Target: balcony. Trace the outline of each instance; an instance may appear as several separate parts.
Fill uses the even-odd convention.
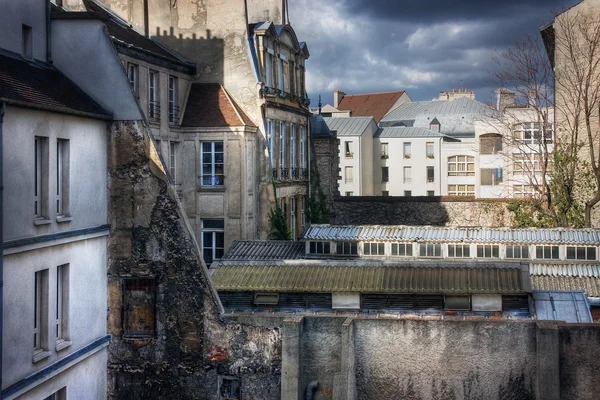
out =
[[[282,168],[278,169],[276,168],[272,168],[272,179],[279,182],[290,181],[305,181],[309,179],[309,170],[306,168]]]
[[[169,109],[169,123],[172,124],[177,124],[179,120],[179,106],[172,104],[170,104]]]
[[[280,168],[280,179],[281,181],[288,180],[289,176],[289,169],[287,168]]]
[[[294,180],[299,180],[300,178],[300,169],[298,168],[291,168],[291,179]]]
[[[155,101],[149,101],[148,108],[148,118],[149,122],[154,123],[160,123],[160,103]]]

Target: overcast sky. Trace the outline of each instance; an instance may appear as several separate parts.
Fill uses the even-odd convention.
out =
[[[479,0],[289,0],[291,23],[300,41],[307,41],[310,57],[306,65],[307,71],[306,84],[312,107],[316,106],[321,93],[323,105],[333,103],[333,90],[340,89],[349,94],[369,93],[383,91],[406,90],[413,101],[428,100],[438,96],[439,92],[456,88],[468,88],[475,91],[477,100],[491,102],[490,94],[494,88],[490,87],[487,71],[495,67],[492,58],[497,52],[507,48],[525,34],[539,35],[539,27],[552,20],[552,10],[562,10],[580,1],[576,0],[505,0],[501,1]]]

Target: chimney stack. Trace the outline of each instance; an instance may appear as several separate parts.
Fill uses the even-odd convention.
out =
[[[500,88],[497,92],[497,111],[503,112],[506,107],[515,106],[515,93],[511,92],[506,89]]]
[[[337,109],[345,94],[342,90],[336,90],[334,93],[334,107]]]

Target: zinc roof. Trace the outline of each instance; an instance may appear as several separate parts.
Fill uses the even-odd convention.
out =
[[[325,138],[330,138],[334,136],[333,134],[323,119],[322,115],[315,115],[310,117],[310,129],[312,137]]]
[[[432,137],[437,138],[449,138],[455,140],[450,136],[436,132],[429,129],[418,127],[382,127],[378,131],[373,137],[386,138],[420,138],[418,137],[428,138]]]
[[[305,254],[305,246],[303,242],[285,241],[234,241],[232,245],[221,261],[232,260],[268,260],[291,259],[296,259],[303,258]]]
[[[304,239],[311,240],[400,241],[420,241],[490,243],[494,242],[505,243],[518,243],[531,244],[540,243],[600,245],[600,230],[594,229],[578,229],[556,228],[549,229],[533,228],[523,229],[501,228],[471,228],[420,226],[369,225],[337,226],[327,225],[312,225],[304,232]]]
[[[526,293],[529,287],[528,274],[522,274],[520,266],[509,268],[430,267],[420,266],[382,265],[359,266],[355,264],[338,262],[337,264],[307,264],[297,263],[293,265],[285,264],[262,264],[237,266],[219,265],[212,279],[215,289],[222,291],[270,291],[303,292],[350,292],[373,293],[455,293],[459,294],[482,293],[496,293],[507,294]]]
[[[466,98],[461,98],[454,100],[439,100],[419,102],[410,102],[402,104],[383,117],[381,122],[392,121],[414,120],[418,117],[424,115],[428,115],[439,118],[440,115],[452,115],[457,114],[462,115],[485,114],[491,114],[494,112],[488,105],[472,99]]]
[[[331,131],[337,131],[337,136],[360,136],[364,134],[371,123],[375,124],[373,117],[326,117],[322,119]]]

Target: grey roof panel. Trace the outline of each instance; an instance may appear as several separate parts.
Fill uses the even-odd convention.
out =
[[[234,241],[231,247],[226,254],[222,257],[221,261],[234,260],[243,260],[247,261],[254,260],[285,260],[304,258],[305,246],[303,242],[285,241]]]
[[[453,137],[424,128],[418,127],[382,127],[378,131],[373,137],[386,138],[417,138],[421,137],[425,138],[429,137],[438,138],[445,138],[454,139]]]
[[[420,102],[411,102],[402,104],[393,110],[384,117],[381,122],[388,121],[393,121],[414,120],[418,117],[424,115],[429,115],[440,119],[440,123],[444,124],[439,115],[491,115],[496,112],[485,104],[478,101],[466,98],[452,100],[439,100]]]
[[[362,136],[365,132],[371,123],[375,124],[373,117],[327,117],[323,119],[331,131],[337,131],[337,136]]]
[[[534,291],[532,295],[535,306],[536,315],[538,320],[551,320],[564,321],[568,323],[589,323],[593,322],[588,302],[586,297],[583,291]]]

